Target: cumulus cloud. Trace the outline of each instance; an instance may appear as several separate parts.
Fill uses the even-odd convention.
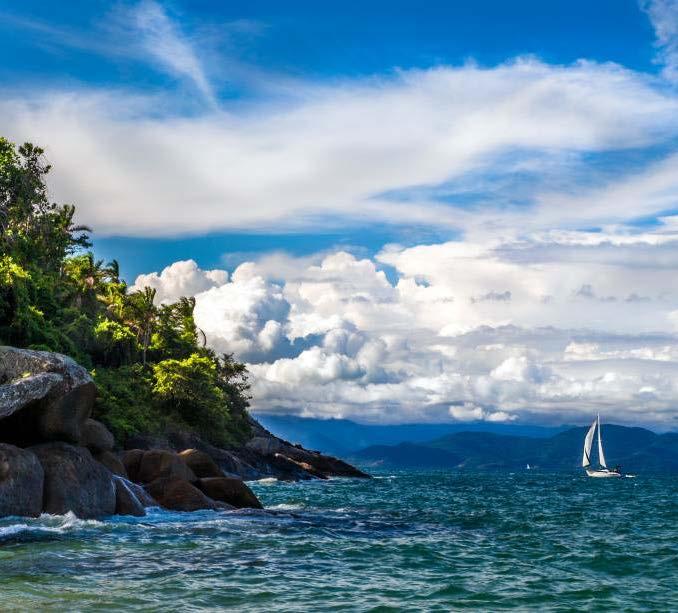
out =
[[[657,261],[656,266],[633,267],[632,250],[661,253],[667,246],[678,247],[675,237],[663,226],[661,241],[635,240],[609,232],[592,242],[587,232],[551,236],[550,244],[542,234],[513,241],[480,243],[466,240],[407,248],[391,246],[370,260],[339,251],[311,258],[284,258],[283,274],[275,274],[274,255],[240,265],[229,279],[196,294],[196,321],[218,351],[232,351],[247,361],[254,380],[254,411],[282,411],[314,416],[339,416],[378,421],[433,421],[442,419],[499,421],[532,420],[554,423],[584,422],[592,411],[601,411],[617,421],[671,427],[678,398],[678,316],[678,293],[672,290],[673,271]],[[587,265],[577,258],[553,265],[547,247],[558,249],[566,242],[570,250],[587,249]],[[603,295],[655,297],[651,300],[596,300],[598,286]],[[607,249],[631,250],[629,255],[611,262]],[[397,280],[390,282],[379,266],[384,262],[395,269]],[[201,277],[203,271],[183,265],[187,278]],[[508,293],[512,300],[471,298]],[[531,251],[527,259],[513,256],[525,250]]]
[[[482,408],[471,403],[464,403],[457,406],[450,406],[449,413],[455,420],[465,422],[481,421],[500,422],[512,421],[516,417],[503,411],[499,411],[489,412]]]
[[[156,301],[160,303],[173,302],[184,296],[193,296],[210,288],[223,285],[228,279],[228,272],[218,269],[206,271],[200,269],[194,260],[176,261],[158,273],[143,274],[138,276],[130,291],[136,291],[148,287],[156,289]]]

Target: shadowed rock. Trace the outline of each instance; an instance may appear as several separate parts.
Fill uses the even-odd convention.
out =
[[[107,429],[105,425],[98,421],[93,419],[87,419],[82,426],[81,433],[80,445],[86,447],[94,453],[99,452],[110,451],[114,448],[115,440],[112,433]]]
[[[95,460],[86,448],[76,447],[60,442],[36,445],[30,449],[37,457],[44,470],[43,511],[52,514],[63,514],[71,511],[80,518],[95,518],[114,514],[116,499],[111,472]]]
[[[201,491],[209,497],[217,501],[223,502],[238,508],[254,508],[261,509],[263,506],[251,489],[242,481],[238,479],[226,477],[217,477],[200,479],[197,484]]]
[[[124,465],[120,458],[111,451],[102,451],[104,452],[93,453],[93,457],[115,475],[117,475],[125,478],[129,478]]]
[[[134,482],[138,482],[138,476],[140,463],[145,451],[141,449],[133,449],[122,452],[121,460],[127,473],[129,479]]]
[[[224,473],[218,466],[214,460],[205,452],[194,449],[186,449],[177,455],[182,459],[198,478],[223,477]]]
[[[157,479],[145,486],[148,493],[163,507],[170,510],[183,511],[193,511],[207,509],[216,510],[220,507],[196,487],[186,480],[176,477],[166,477]]]
[[[44,472],[36,455],[29,451],[7,444],[0,444],[0,516],[6,516],[11,515],[36,517],[42,512]]]
[[[89,417],[96,393],[96,388],[88,372],[71,358],[55,353],[0,347],[0,413],[3,440],[21,445],[29,445],[40,441],[61,440],[77,443],[81,437],[81,430],[85,420]]]
[[[144,506],[135,493],[123,479],[118,477],[114,477],[115,491],[116,500],[115,505],[115,515],[145,516],[145,511]]]

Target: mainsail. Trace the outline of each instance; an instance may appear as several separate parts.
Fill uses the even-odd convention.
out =
[[[607,469],[606,461],[604,456],[601,438],[601,429],[599,416],[598,414],[597,421],[597,440],[598,444],[599,462],[600,466]]]
[[[596,426],[596,420],[594,420],[585,438],[584,444],[582,464],[583,467],[587,467],[591,465],[590,456],[591,450],[592,448],[593,438]]]

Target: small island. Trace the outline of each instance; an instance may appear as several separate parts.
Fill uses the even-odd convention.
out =
[[[94,258],[89,228],[75,224],[75,206],[50,203],[45,178],[50,170],[40,148],[27,143],[19,147],[0,136],[0,515],[32,516],[72,512],[85,519],[116,514],[143,515],[150,505],[183,512],[204,509],[261,508],[260,502],[244,481],[270,477],[291,480],[370,476],[342,461],[289,443],[271,434],[248,414],[249,392],[246,367],[229,354],[217,355],[193,320],[194,299],[187,296],[172,304],[157,304],[152,288],[129,292],[116,261],[106,264]]]

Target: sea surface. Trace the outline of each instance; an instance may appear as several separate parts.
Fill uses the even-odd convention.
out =
[[[511,474],[471,474],[430,472],[378,472],[373,480],[336,480],[299,483],[258,482],[251,485],[266,506],[266,511],[174,513],[154,510],[145,518],[114,518],[103,521],[83,521],[70,516],[46,516],[33,520],[10,518],[0,520],[0,610],[95,610],[194,611],[203,610],[291,611],[504,610],[564,611],[579,610],[671,611],[678,609],[678,477],[641,475],[633,479],[589,479],[579,474],[555,475],[534,471]]]

